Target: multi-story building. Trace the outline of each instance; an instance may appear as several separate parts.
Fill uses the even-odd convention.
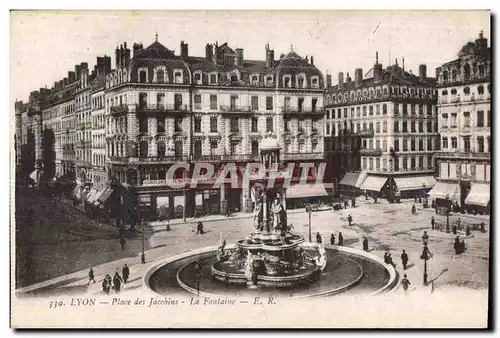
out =
[[[438,183],[431,192],[431,196],[436,199],[438,205],[451,201],[471,212],[489,213],[491,172],[491,137],[490,133],[491,115],[491,50],[488,46],[488,42],[481,31],[478,39],[473,42],[468,42],[458,51],[458,58],[444,64],[436,70],[438,89],[438,105],[439,125],[442,147],[442,151],[436,154],[438,174]]]
[[[181,42],[179,56],[157,41],[145,48],[140,44],[133,44],[133,59],[126,44],[116,49],[116,69],[106,76],[105,104],[108,177],[131,186],[140,203],[147,204],[152,212],[164,205],[173,217],[200,212],[219,212],[227,207],[233,211],[251,211],[252,205],[250,186],[242,185],[234,189],[224,185],[219,189],[212,188],[215,180],[199,183],[197,189],[172,189],[167,186],[166,177],[169,168],[175,163],[210,162],[216,166],[216,176],[226,162],[235,162],[243,173],[245,165],[258,160],[259,144],[264,135],[271,134],[281,148],[283,162],[309,161],[317,164],[308,174],[313,178],[323,157],[323,105],[324,81],[321,73],[314,65],[312,57],[310,61],[292,51],[275,61],[273,50],[266,46],[265,61],[245,60],[242,48],[233,50],[226,44],[207,44],[205,57],[188,56],[188,43]],[[177,170],[175,178],[188,182],[192,172]],[[293,199],[293,190],[287,198]],[[319,192],[310,191],[313,195]]]
[[[345,81],[343,73],[339,73],[338,85],[327,90],[325,102],[326,108],[326,126],[325,131],[331,142],[329,155],[333,158],[330,162],[334,164],[334,179],[340,180],[339,188],[345,192],[365,191],[371,194],[381,194],[390,199],[399,193],[412,196],[429,190],[435,184],[433,154],[440,146],[437,126],[436,107],[435,79],[427,76],[425,65],[420,65],[417,76],[405,70],[403,61],[402,67],[398,65],[397,58],[395,64],[384,69],[378,61],[378,52],[373,69],[363,76],[363,69],[356,69],[354,82],[348,72]]]

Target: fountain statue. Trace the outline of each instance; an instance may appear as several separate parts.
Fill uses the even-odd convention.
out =
[[[287,225],[287,216],[284,195],[284,189],[278,185],[270,188],[267,185],[270,167],[277,164],[279,160],[279,147],[277,141],[271,137],[267,137],[260,143],[261,162],[266,169],[266,175],[253,188],[253,194],[255,201],[255,206],[253,211],[254,221],[254,230],[248,237],[237,242],[233,252],[225,252],[225,242],[217,249],[217,260],[212,267],[212,275],[214,279],[227,283],[246,283],[249,288],[254,288],[258,286],[293,287],[302,284],[308,284],[317,279],[326,266],[326,251],[322,247],[312,255],[306,254],[302,245],[305,241],[304,237],[293,233],[293,225]]]

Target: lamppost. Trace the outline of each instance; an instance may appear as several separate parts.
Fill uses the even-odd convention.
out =
[[[309,228],[309,242],[312,242],[312,237],[311,220],[312,208],[309,204],[306,208],[306,212],[308,213],[309,220],[308,224]]]
[[[421,258],[424,260],[424,267],[423,282],[424,286],[427,286],[428,284],[427,280],[428,276],[427,271],[427,261],[429,258],[428,241],[428,236],[426,231],[424,231],[424,233],[422,237],[424,247],[423,250]]]
[[[145,240],[144,225],[144,221],[142,217],[141,219],[142,237],[142,248],[141,259],[141,263],[144,264],[145,262]]]
[[[447,222],[446,229],[446,233],[450,233],[449,221],[450,207],[451,202],[449,194],[447,194],[446,197],[446,212]]]

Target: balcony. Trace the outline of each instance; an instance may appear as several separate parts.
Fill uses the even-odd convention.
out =
[[[199,156],[193,156],[193,161],[198,162],[218,162],[222,160],[222,155],[201,155]]]
[[[382,156],[383,150],[379,148],[375,149],[360,149],[359,152],[361,156]]]
[[[221,112],[241,112],[248,113],[252,111],[250,106],[234,105],[227,106],[225,105],[221,105],[220,108]]]
[[[129,105],[121,104],[120,105],[111,107],[110,110],[110,111],[112,115],[119,114],[127,113],[129,111],[128,106]]]
[[[457,158],[464,159],[491,159],[491,153],[485,153],[487,152],[482,153],[476,152],[467,152],[463,151],[461,152],[455,151],[457,152],[436,152],[435,155],[436,158],[440,158],[459,159]]]
[[[284,153],[283,159],[282,160],[292,161],[307,160],[323,160],[325,156],[324,153]]]
[[[92,168],[92,163],[90,161],[80,160],[75,160],[74,162],[77,167],[84,168]]]
[[[136,111],[149,112],[187,112],[188,110],[188,105],[176,104],[136,104]]]
[[[288,114],[314,114],[323,115],[325,112],[323,107],[298,107],[282,106],[281,109],[283,113]]]
[[[250,154],[228,154],[224,155],[221,155],[221,161],[230,162],[232,161],[237,162],[248,162],[252,161],[252,155]]]

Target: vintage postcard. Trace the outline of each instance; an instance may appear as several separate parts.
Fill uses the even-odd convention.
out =
[[[11,327],[18,328],[489,328],[491,225],[491,12],[479,11],[154,11],[14,11],[10,12],[12,164],[11,245]]]

